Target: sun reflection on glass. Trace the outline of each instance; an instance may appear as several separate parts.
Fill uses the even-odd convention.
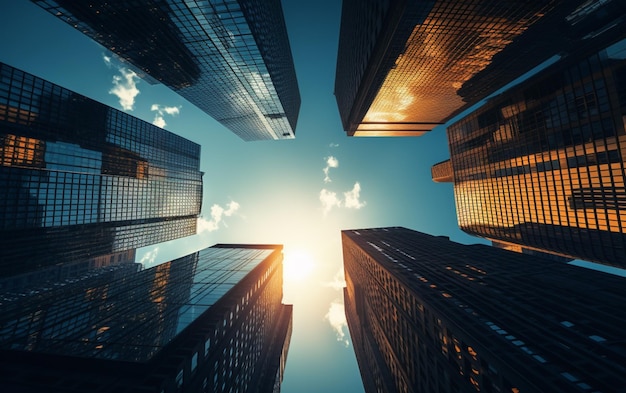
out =
[[[283,263],[284,271],[284,278],[285,282],[295,282],[304,280],[310,275],[314,268],[315,264],[311,255],[306,251],[299,249],[286,249],[284,251],[284,259]]]

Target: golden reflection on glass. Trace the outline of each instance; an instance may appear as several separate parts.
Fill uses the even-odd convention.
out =
[[[395,65],[388,73],[377,95],[362,122],[439,122],[464,105],[462,98],[457,94],[457,90],[467,81],[490,64],[494,55],[501,51],[553,7],[549,4],[538,10],[531,10],[520,3],[520,7],[511,7],[505,16],[486,13],[484,8],[479,9],[479,4],[465,2],[461,7],[456,1],[437,1],[433,8],[424,22],[415,26],[405,46],[405,51],[395,60]]]
[[[38,139],[8,134],[0,139],[2,142],[0,146],[0,165],[5,166],[39,166],[43,165],[44,159],[44,151],[45,143]]]
[[[37,114],[31,111],[23,109],[16,107],[8,107],[5,105],[0,104],[0,121],[7,121],[13,123],[17,123],[26,125],[30,125],[37,118]]]
[[[157,304],[158,312],[162,312],[166,305],[162,302],[165,298],[165,292],[167,288],[167,283],[169,282],[170,270],[171,263],[170,262],[159,265],[155,267],[155,274],[150,291],[150,301]]]
[[[606,193],[611,189],[623,189],[625,185],[621,159],[617,162],[588,166],[572,167],[572,162],[580,157],[585,157],[585,152],[594,151],[593,141],[575,148],[569,148],[546,152],[537,156],[527,156],[483,165],[480,169],[486,172],[484,179],[458,182],[455,186],[455,197],[457,202],[459,223],[460,227],[495,226],[511,229],[522,224],[531,223],[602,230],[621,233],[619,222],[626,222],[626,210],[622,208]],[[535,168],[545,167],[547,162],[558,162],[559,169],[545,170],[540,171]],[[460,178],[469,178],[472,174],[472,170],[459,169],[456,173]],[[620,144],[626,144],[626,136],[618,137]],[[595,155],[606,151],[595,146]],[[513,174],[518,169],[529,173]]]
[[[148,171],[149,173],[148,166],[148,162],[139,160],[135,162],[137,163],[137,169],[136,178],[139,179],[146,179],[148,176]]]
[[[384,130],[368,131],[358,130],[354,132],[353,136],[362,137],[380,137],[403,136],[420,136],[424,135],[427,131],[412,131],[408,130],[402,131]]]
[[[576,258],[608,263],[623,264],[624,228],[626,221],[626,185],[625,158],[626,134],[623,122],[624,102],[622,76],[626,61],[622,58],[611,58],[608,47],[591,56],[579,59],[577,64],[557,65],[538,75],[535,80],[513,88],[447,129],[454,175],[458,222],[462,229],[486,238],[509,243],[502,248],[518,251],[512,243],[528,248]]]

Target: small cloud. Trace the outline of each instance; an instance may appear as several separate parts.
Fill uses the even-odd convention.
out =
[[[113,83],[114,87],[109,91],[109,94],[115,94],[119,99],[120,104],[124,110],[132,111],[135,103],[135,98],[140,92],[136,86],[138,78],[137,74],[131,70],[127,70],[126,68],[118,68],[121,75],[115,75],[113,78]]]
[[[331,143],[330,142],[329,147],[334,148],[335,148],[339,147],[339,144],[335,143]]]
[[[345,347],[349,347],[349,341],[346,336],[347,324],[347,320],[346,320],[344,304],[338,300],[334,300],[330,305],[328,312],[325,316],[325,319],[328,320],[331,326],[335,331],[337,337],[337,341],[341,342]]]
[[[329,172],[330,168],[336,168],[340,165],[339,164],[338,160],[334,157],[333,156],[325,157],[326,161],[326,166],[323,170],[323,171],[325,175],[324,182],[328,183],[332,181],[329,176]]]
[[[142,257],[139,262],[140,263],[144,265],[144,267],[149,266],[154,264],[159,251],[159,247],[158,246],[156,247],[150,251],[146,252]]]
[[[324,214],[325,216],[334,207],[341,207],[341,200],[338,198],[336,193],[325,189],[322,189],[320,192],[319,198],[322,203]]]
[[[158,104],[153,104],[151,107],[151,111],[156,111],[155,117],[152,124],[161,128],[163,128],[168,124],[165,122],[164,115],[166,114],[172,116],[177,116],[180,112],[180,107],[170,106],[162,106]]]
[[[167,124],[162,116],[158,114],[156,114],[154,119],[152,123],[154,125],[161,128],[164,128]]]
[[[171,116],[178,115],[180,112],[180,108],[178,107],[163,107],[163,111],[169,115],[173,115]]]
[[[356,181],[352,190],[344,193],[345,200],[344,204],[346,208],[360,209],[366,205],[366,202],[359,201],[361,188],[360,184]]]
[[[332,280],[333,281],[323,283],[323,286],[332,288],[336,290],[341,290],[346,287],[346,283],[344,273],[344,271],[341,267],[334,276]]]
[[[111,57],[106,55],[103,55],[103,60],[106,65],[106,66],[110,68],[112,64],[111,61]]]
[[[215,203],[211,208],[211,218],[212,219],[208,220],[202,217],[198,218],[197,231],[199,233],[206,231],[211,232],[219,229],[219,225],[223,217],[228,217],[232,215],[239,210],[240,206],[238,202],[232,201],[225,208]]]
[[[343,193],[345,198],[343,201],[338,197],[336,192],[330,191],[326,189],[322,189],[320,192],[319,198],[322,204],[324,215],[328,214],[334,207],[343,207],[351,209],[360,209],[366,205],[366,201],[360,201],[360,194],[361,188],[360,183],[356,182],[351,190]]]

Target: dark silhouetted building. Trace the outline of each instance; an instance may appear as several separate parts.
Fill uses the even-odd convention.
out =
[[[343,253],[346,283],[344,298],[347,321],[366,392],[592,392],[623,392],[626,385],[626,335],[623,329],[626,317],[623,306],[626,299],[625,278],[485,245],[464,245],[404,228],[342,230]]]
[[[501,243],[506,243],[544,252],[626,268],[626,189],[625,185],[626,129],[626,23],[613,27],[606,36],[615,38],[614,42],[594,50],[587,48],[566,57],[520,84],[493,98],[480,108],[450,126],[447,131],[453,171],[454,189],[459,226],[465,232]]]
[[[545,259],[550,259],[554,261],[563,262],[570,262],[574,259],[555,254],[543,252],[532,249],[515,244],[504,242],[492,241],[491,246],[519,253],[543,257]]]
[[[0,390],[10,392],[118,392],[279,392],[292,326],[292,306],[282,304],[282,245],[217,245],[177,259],[143,270],[140,264],[130,262],[101,267],[81,276],[38,287],[14,288],[0,293],[3,313],[0,317]]]
[[[169,0],[76,2],[71,0],[33,0],[33,2],[90,37],[133,66],[150,83],[163,83],[246,141],[294,138],[300,103],[299,91],[280,0],[198,1]]]
[[[0,278],[32,272],[37,269],[82,262],[99,256],[114,254],[196,233],[196,224],[202,201],[202,174],[199,169],[200,146],[192,142],[131,116],[10,66],[0,63],[0,221]]]

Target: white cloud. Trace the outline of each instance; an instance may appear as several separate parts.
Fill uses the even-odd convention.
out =
[[[215,203],[211,208],[211,218],[212,219],[208,220],[202,217],[198,218],[197,232],[200,233],[206,231],[211,232],[219,229],[219,225],[223,217],[228,217],[232,215],[239,210],[240,206],[238,202],[232,201],[228,203],[226,208],[223,207]]]
[[[155,117],[152,124],[159,127],[164,128],[167,124],[165,121],[164,116],[165,114],[173,116],[179,115],[180,111],[180,107],[170,106],[162,106],[158,104],[152,104],[150,111],[155,111]]]
[[[319,198],[322,203],[324,214],[325,216],[334,207],[341,207],[341,200],[338,198],[336,193],[325,189],[322,189],[320,192]]]
[[[139,263],[143,264],[145,269],[146,265],[147,266],[153,265],[154,264],[159,251],[159,247],[158,246],[156,247],[150,251],[146,252],[139,261]]]
[[[131,70],[127,70],[126,68],[118,68],[121,75],[115,75],[113,78],[113,83],[114,87],[109,91],[109,94],[115,94],[119,99],[120,104],[124,110],[132,111],[135,103],[135,98],[140,92],[136,86],[138,78],[137,74]]]
[[[162,107],[163,111],[169,115],[178,115],[180,112],[180,108],[178,107]]]
[[[347,324],[347,320],[346,320],[344,304],[338,300],[334,300],[330,305],[328,312],[325,316],[325,319],[328,320],[331,326],[335,331],[337,337],[337,341],[341,342],[345,347],[349,347],[349,342],[346,336]]]
[[[330,156],[325,158],[326,160],[326,166],[323,170],[323,171],[325,175],[324,182],[327,183],[332,181],[329,176],[329,172],[330,168],[336,168],[339,166],[339,162],[336,157]]]
[[[332,281],[323,283],[324,286],[332,288],[336,290],[341,290],[346,287],[346,283],[343,268],[340,268],[336,273],[333,278]]]
[[[103,60],[107,66],[107,67],[111,67],[111,57],[106,55],[103,55]]]
[[[359,201],[361,188],[360,184],[356,181],[352,190],[344,193],[345,200],[344,204],[346,208],[360,209],[366,205],[366,202]]]
[[[154,125],[161,128],[164,128],[167,124],[162,116],[158,114],[156,114],[154,119],[152,123]]]
[[[344,200],[338,197],[337,193],[323,188],[320,192],[319,198],[322,204],[324,215],[328,214],[334,207],[343,207],[351,209],[362,209],[366,204],[366,202],[360,200],[360,194],[361,188],[360,183],[356,182],[351,190],[343,193],[344,197]]]
[[[339,144],[335,143],[331,143],[330,142],[329,147],[334,148],[335,148],[339,147]]]

